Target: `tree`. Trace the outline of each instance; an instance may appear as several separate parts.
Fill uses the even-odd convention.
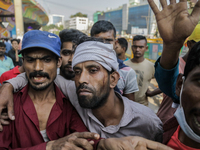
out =
[[[87,19],[87,14],[83,14],[80,12],[76,13],[75,15],[71,15],[70,18],[79,17],[86,17]]]

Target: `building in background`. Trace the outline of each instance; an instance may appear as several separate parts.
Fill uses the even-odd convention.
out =
[[[125,4],[120,7],[116,9],[107,9],[107,11],[105,12],[98,12],[94,13],[93,18],[94,22],[96,22],[98,20],[106,20],[111,22],[115,27],[118,35],[123,35],[121,36],[128,34],[134,35],[139,34],[146,36],[150,36],[150,37],[154,35],[156,31],[156,21],[154,17],[153,18],[153,13],[149,5],[148,4],[147,0],[129,0],[129,4]],[[158,4],[158,0],[156,0],[157,5]]]
[[[82,31],[86,31],[88,28],[88,18],[84,17],[72,17],[74,18],[70,18],[70,23],[69,28],[72,29],[76,29]]]
[[[51,14],[50,16],[49,14],[49,21],[48,25],[53,24],[58,26],[63,25],[64,27],[64,15]]]

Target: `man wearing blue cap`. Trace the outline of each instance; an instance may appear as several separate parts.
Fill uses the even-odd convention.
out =
[[[53,82],[57,75],[56,70],[61,64],[60,51],[61,43],[59,38],[57,35],[37,30],[33,30],[26,33],[23,38],[22,49],[20,52],[23,56],[23,65],[26,73],[26,77],[28,80],[28,84],[20,91],[14,95],[14,110],[16,114],[15,121],[10,121],[10,125],[4,127],[4,130],[0,134],[0,149],[13,149],[17,148],[35,150],[60,149],[71,146],[73,150],[79,147],[90,150],[93,149],[94,142],[87,141],[86,139],[98,139],[99,135],[94,133],[84,132],[82,131],[88,131],[75,109]],[[69,134],[74,132],[83,132],[81,133],[76,133],[69,135]]]

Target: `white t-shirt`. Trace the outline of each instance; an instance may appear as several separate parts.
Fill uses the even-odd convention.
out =
[[[148,88],[148,87],[150,84],[151,79],[154,78],[155,68],[154,69],[154,64],[151,62],[145,59],[144,60],[144,61],[140,63],[134,63],[130,60],[129,60],[123,63],[125,64],[132,68],[133,69],[134,69],[137,75],[137,81],[139,89],[139,91],[135,93],[135,101],[145,105],[147,106],[148,105],[148,101],[146,96],[146,92]]]

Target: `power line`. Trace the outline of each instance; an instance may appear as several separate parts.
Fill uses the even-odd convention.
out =
[[[64,7],[66,8],[66,7],[74,10],[74,9],[88,12],[93,13],[95,11],[91,11],[83,9],[82,9],[75,7],[63,4],[57,3],[51,1],[47,1],[45,0],[45,2],[53,4]]]

